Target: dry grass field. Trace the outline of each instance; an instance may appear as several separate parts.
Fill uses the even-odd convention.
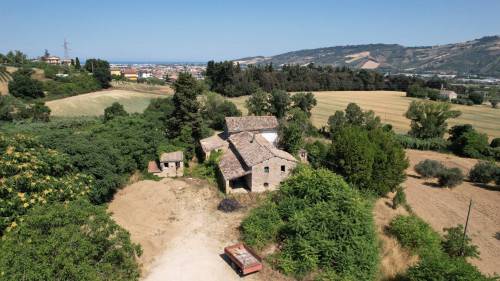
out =
[[[327,91],[323,92],[313,92],[319,104],[312,111],[312,121],[315,126],[320,127],[327,124],[328,116],[333,115],[336,110],[344,110],[348,104],[352,102],[356,103],[364,110],[374,110],[376,114],[381,117],[383,123],[389,123],[393,125],[394,129],[397,133],[406,133],[409,129],[410,122],[403,115],[406,111],[410,102],[416,99],[407,98],[404,92],[382,91]],[[473,125],[479,131],[483,133],[487,133],[490,138],[500,137],[500,109],[495,109],[485,104],[477,106],[453,105],[453,109],[462,110],[462,116],[449,122],[449,126],[468,123]],[[230,98],[244,114],[247,115],[247,110],[244,106],[244,102],[249,96]]]
[[[47,102],[46,104],[51,110],[51,115],[56,116],[96,116],[104,114],[104,109],[113,103],[118,102],[123,105],[125,110],[130,113],[141,112],[149,105],[151,99],[156,98],[169,96],[171,94],[153,94],[134,91],[120,90],[111,90],[95,92]]]

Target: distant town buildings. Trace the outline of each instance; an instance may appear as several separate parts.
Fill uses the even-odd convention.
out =
[[[61,62],[59,57],[55,56],[50,56],[46,57],[41,57],[40,60],[47,63],[48,64],[55,65],[59,65]]]
[[[137,80],[138,76],[137,71],[136,69],[122,69],[121,71],[121,75],[125,78],[131,80]]]
[[[117,68],[110,68],[110,71],[111,75],[115,75],[120,76],[121,74],[121,69]]]

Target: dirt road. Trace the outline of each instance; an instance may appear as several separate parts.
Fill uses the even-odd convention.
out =
[[[429,223],[437,231],[443,235],[443,227],[452,227],[460,224],[465,225],[470,198],[474,201],[472,208],[468,230],[468,234],[473,240],[473,244],[478,245],[482,260],[472,259],[468,261],[478,267],[480,271],[487,274],[500,273],[500,189],[493,186],[483,186],[465,182],[454,189],[442,188],[437,187],[436,180],[422,180],[413,170],[414,165],[426,159],[438,160],[448,167],[459,167],[465,175],[478,160],[465,158],[428,151],[406,150],[410,160],[409,176],[404,185],[408,203],[416,214]]]
[[[236,273],[226,261],[223,252],[223,247],[238,243],[238,228],[244,215],[244,211],[228,214],[217,211],[216,207],[220,199],[217,194],[217,189],[200,180],[183,180],[164,179],[160,182],[148,181],[141,181],[126,187],[117,193],[108,210],[114,213],[113,219],[131,233],[133,243],[140,243],[144,252],[140,260],[143,265],[143,280],[151,281],[156,280],[241,280],[240,276]],[[247,280],[266,280],[262,273],[257,273],[243,278]]]

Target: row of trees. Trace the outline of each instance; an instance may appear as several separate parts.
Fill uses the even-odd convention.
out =
[[[386,77],[378,71],[358,70],[352,70],[346,67],[338,68],[317,66],[310,64],[306,66],[293,65],[283,65],[280,70],[274,68],[272,64],[261,66],[250,65],[245,69],[228,61],[220,62],[208,61],[206,72],[206,81],[212,90],[221,94],[232,97],[252,94],[260,88],[267,92],[278,89],[288,91],[354,90],[387,90],[406,91],[409,86],[416,83],[422,86],[438,89],[443,85],[449,87],[448,82],[435,78],[428,80],[416,77],[408,77],[404,75],[391,75]]]

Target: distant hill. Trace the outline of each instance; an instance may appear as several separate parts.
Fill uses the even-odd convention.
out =
[[[395,44],[374,44],[341,46],[295,51],[269,57],[258,56],[232,60],[241,64],[265,64],[271,62],[275,65],[290,64],[306,65],[312,62],[317,65],[325,66],[330,65],[337,67],[348,66],[352,68],[377,69],[384,71],[441,73],[482,74],[500,76],[500,36],[496,35],[465,42],[437,46],[407,47]]]

